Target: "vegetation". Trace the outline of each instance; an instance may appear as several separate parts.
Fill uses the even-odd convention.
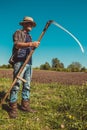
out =
[[[47,84],[33,83],[32,81],[31,88],[31,107],[37,110],[38,112],[35,114],[30,113],[26,113],[22,112],[19,108],[19,115],[17,119],[9,119],[8,114],[6,110],[8,102],[5,102],[5,103],[0,111],[0,129],[3,130],[46,130],[87,130],[87,85],[85,84],[81,86],[67,85],[63,85],[55,83]],[[2,92],[6,92],[11,84],[11,79],[1,78],[0,81],[0,99],[2,96]],[[18,103],[20,104],[21,100],[21,89],[19,93]]]
[[[55,68],[53,69],[58,68],[62,68],[63,69],[64,68],[64,64],[60,62],[61,61],[56,58],[53,58],[52,61],[52,68]]]
[[[66,68],[70,69],[68,70],[72,72],[77,72],[81,70],[82,66],[79,62],[72,62],[72,64],[71,64]]]
[[[58,58],[53,58],[51,62],[51,66],[48,62],[45,62],[45,64],[41,64],[40,67],[36,67],[35,69],[48,70],[60,71],[71,72],[87,72],[87,69],[78,62],[72,62],[69,66],[68,64],[67,68],[65,68],[63,63],[61,62],[60,61]],[[12,65],[8,64],[9,65],[4,65],[0,66],[0,68],[5,69],[13,68],[12,67]]]
[[[51,68],[49,63],[47,62],[39,67],[41,68],[39,69],[50,70],[50,68]]]
[[[7,65],[4,64],[0,66],[0,68],[4,69],[8,69],[12,68],[12,65],[9,64]]]
[[[61,62],[60,61],[58,58],[53,58],[52,60],[52,64],[50,65],[47,61],[46,63],[41,65],[40,68],[40,69],[45,70],[53,70],[60,71],[73,72],[86,72],[87,70],[86,68],[82,66],[79,62],[73,62],[66,68],[65,68],[63,63]]]

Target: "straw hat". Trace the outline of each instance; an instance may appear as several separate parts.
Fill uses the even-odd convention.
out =
[[[34,28],[36,25],[36,24],[33,19],[34,18],[26,16],[25,18],[24,16],[23,22],[22,20],[19,24],[23,26],[25,23],[31,23]]]

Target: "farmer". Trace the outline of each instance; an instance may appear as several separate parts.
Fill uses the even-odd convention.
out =
[[[13,79],[15,78],[17,74],[24,62],[31,50],[37,47],[38,47],[39,43],[40,42],[36,41],[32,42],[32,39],[29,33],[32,29],[32,28],[36,26],[36,24],[33,19],[33,18],[26,16],[28,17],[24,17],[23,22],[22,20],[19,24],[23,27],[22,28],[21,30],[18,30],[14,33],[13,38],[14,44],[13,49],[13,53],[17,52],[14,58],[14,62],[13,69],[14,69],[13,74]],[[31,112],[36,112],[30,108],[30,85],[32,69],[32,56],[30,60],[26,65],[21,75],[21,77],[27,81],[28,82],[23,82],[22,95],[21,105],[21,109],[24,111]],[[16,118],[18,114],[17,113],[17,106],[18,92],[21,82],[19,79],[18,80],[12,89],[10,93],[10,103],[9,101],[10,110],[9,114],[10,118]]]

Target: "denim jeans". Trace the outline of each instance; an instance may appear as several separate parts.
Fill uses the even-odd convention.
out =
[[[18,79],[16,83],[12,89],[10,93],[10,102],[16,102],[18,98],[18,92],[20,88],[21,82],[22,84],[23,85],[22,90],[22,99],[27,100],[30,98],[30,85],[32,73],[32,66],[28,64],[27,63],[23,71],[20,76],[26,80],[28,82],[25,83]],[[21,66],[23,65],[23,62],[18,62],[14,64],[14,66],[13,79],[14,79],[19,71]]]

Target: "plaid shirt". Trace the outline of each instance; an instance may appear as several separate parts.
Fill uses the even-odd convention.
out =
[[[14,52],[18,50],[15,48],[15,44],[18,44],[18,42],[26,42],[27,45],[27,42],[31,42],[32,40],[31,36],[27,33],[26,33],[22,30],[18,30],[14,33],[13,37],[14,45],[13,49],[13,53],[16,53]],[[30,52],[32,48],[30,47],[26,47],[28,48],[23,48],[19,49],[16,56],[15,57],[15,62],[20,62],[20,61],[24,62],[27,56]],[[32,64],[32,56],[29,62],[29,64]]]
[[[17,44],[19,42],[26,42],[26,33],[25,32],[21,30],[18,30],[14,33],[13,38],[14,44]]]

